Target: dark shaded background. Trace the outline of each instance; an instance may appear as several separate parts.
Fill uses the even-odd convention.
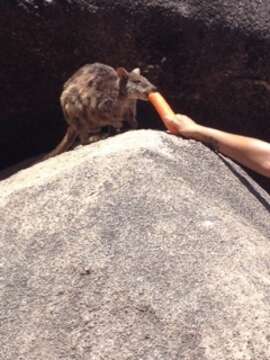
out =
[[[65,127],[58,100],[63,82],[81,65],[97,61],[116,66],[125,66],[129,69],[140,66],[145,75],[158,86],[176,110],[187,114],[204,124],[270,141],[269,112],[270,108],[269,89],[256,81],[263,80],[270,83],[269,32],[270,2],[244,0],[240,2],[226,0],[214,1],[205,0],[161,1],[156,0],[150,1],[55,0],[49,1],[12,1],[0,3],[0,81],[1,85],[0,108],[0,169],[4,168],[31,156],[43,153],[54,147],[63,135]],[[139,104],[139,127],[163,128],[161,123],[149,104]],[[270,191],[269,181],[258,176],[257,180]]]

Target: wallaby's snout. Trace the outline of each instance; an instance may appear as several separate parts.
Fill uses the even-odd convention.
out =
[[[152,84],[151,90],[148,92],[148,96],[151,92],[157,92],[158,90],[157,86],[156,86]]]

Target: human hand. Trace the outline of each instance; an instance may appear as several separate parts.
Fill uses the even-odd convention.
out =
[[[195,139],[200,127],[196,122],[187,116],[181,114],[177,114],[173,116],[168,116],[163,119],[163,121],[165,125],[169,132],[175,135],[180,135],[186,138],[193,138]]]

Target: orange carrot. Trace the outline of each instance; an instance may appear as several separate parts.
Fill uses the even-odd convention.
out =
[[[164,98],[159,92],[151,92],[148,97],[150,102],[154,107],[160,116],[162,120],[166,117],[169,116],[173,116],[174,114],[174,113],[170,106]]]
[[[175,115],[174,111],[172,109],[165,99],[164,98],[159,92],[153,92],[148,95],[148,99],[160,116],[165,125],[170,132],[175,134],[178,133],[177,129],[174,123],[170,121],[167,120],[166,117],[171,117]]]

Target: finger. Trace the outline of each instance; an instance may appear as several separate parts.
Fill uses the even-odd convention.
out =
[[[164,116],[164,121],[171,122],[175,122],[176,118],[176,116],[166,116],[165,118]]]

